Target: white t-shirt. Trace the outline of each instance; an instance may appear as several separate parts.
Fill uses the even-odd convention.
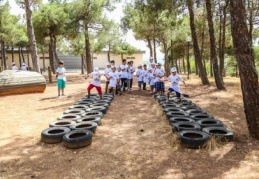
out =
[[[56,70],[57,73],[61,73],[62,74],[58,75],[58,79],[62,79],[62,80],[66,81],[65,71],[66,73],[66,71],[64,67],[60,68],[59,66]]]
[[[165,80],[164,79],[165,72],[164,69],[160,68],[161,69],[156,68],[154,72],[155,78],[156,76],[155,81],[158,82]]]
[[[184,81],[180,75],[176,74],[177,75],[171,75],[168,77],[168,81],[172,82],[171,83],[170,89],[171,88],[180,93],[180,88],[179,83],[180,81]]]
[[[122,71],[122,77],[120,78],[127,78],[128,73],[127,75],[127,73],[128,65],[120,65],[120,67]]]
[[[127,70],[127,77],[128,79],[132,79],[132,67],[131,66],[129,67],[128,65]]]
[[[90,78],[91,76],[92,80],[91,84],[95,86],[100,87],[101,85],[101,76],[104,74],[99,72],[98,73],[94,72],[90,73],[89,76]]]
[[[149,79],[148,81],[149,74],[148,70],[143,69],[143,79],[144,83],[148,83]]]
[[[28,70],[27,67],[28,66],[23,66],[22,65],[21,70],[26,71]]]
[[[144,76],[144,72],[141,68],[141,70],[138,70],[136,73],[138,80],[139,81],[143,81]]]
[[[108,75],[110,79],[108,80],[110,81],[109,84],[110,87],[116,87],[117,81],[119,78],[119,72],[110,72]]]
[[[154,78],[153,72],[149,72],[148,75],[149,83],[150,85],[154,85],[155,81],[154,83],[155,76]]]
[[[13,67],[12,65],[12,70],[19,70],[17,66],[15,64]]]
[[[111,68],[107,68],[104,70],[104,74],[107,75],[112,71]],[[109,81],[107,78],[106,81]]]

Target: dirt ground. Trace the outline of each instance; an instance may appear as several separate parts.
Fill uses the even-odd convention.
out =
[[[116,179],[125,178],[135,179],[139,178],[148,179],[171,179],[194,178],[200,179],[215,178],[244,179],[249,178],[259,178],[259,142],[249,138],[243,108],[239,80],[235,78],[224,78],[228,91],[217,91],[213,83],[209,86],[202,86],[199,79],[193,76],[187,81],[188,87],[182,87],[183,92],[189,94],[192,101],[217,118],[221,120],[229,127],[234,130],[236,136],[234,141],[226,144],[219,144],[217,148],[213,150],[207,148],[195,150],[181,147],[176,141],[176,137],[172,132],[171,128],[154,99],[149,94],[137,91],[135,86],[133,91],[127,92],[121,96],[116,96],[103,120],[103,125],[98,127],[91,146],[85,148],[73,150],[68,150],[60,144],[45,144],[40,141],[40,134],[42,130],[48,127],[49,122],[53,121],[78,100],[85,95],[85,89],[89,81],[84,81],[83,76],[74,74],[68,76],[68,81],[65,97],[57,98],[56,84],[48,84],[45,92],[41,94],[31,94],[0,97],[0,126],[1,130],[0,141],[0,179],[11,178],[19,179],[26,178],[39,178],[68,179],[72,178],[101,179]]]

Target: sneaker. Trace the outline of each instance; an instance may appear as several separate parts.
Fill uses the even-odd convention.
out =
[[[58,97],[59,99],[60,95],[59,93],[57,97]]]
[[[65,96],[65,94],[62,94],[62,96]]]

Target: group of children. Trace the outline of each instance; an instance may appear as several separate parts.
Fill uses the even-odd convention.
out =
[[[24,71],[28,71],[28,65],[27,67],[26,63],[22,63],[21,70]],[[14,63],[16,62],[12,62],[12,70],[17,70],[15,71],[19,70],[18,66]]]
[[[89,97],[91,92],[92,88],[96,88],[101,99],[102,97],[101,81],[101,77],[103,74],[106,78],[105,94],[106,93],[118,94],[122,95],[122,91],[128,90],[132,90],[132,85],[135,71],[135,67],[133,65],[133,60],[127,63],[125,58],[124,60],[123,58],[122,65],[116,67],[114,61],[110,61],[112,62],[105,65],[107,66],[103,73],[100,72],[98,68],[95,68],[93,72],[87,75],[86,78],[91,77],[93,82],[87,87],[88,93]],[[166,74],[164,69],[162,68],[160,63],[154,64],[152,57],[150,60],[149,66],[147,69],[147,65],[138,65],[138,69],[136,72],[138,82],[138,86],[139,90],[143,90],[143,91],[147,90],[146,87],[148,83],[150,86],[150,93],[153,94],[157,93],[164,94],[165,92],[165,80],[172,82],[167,92],[167,102],[169,99],[170,93],[174,91],[177,97],[181,100],[181,93],[179,83],[181,81],[186,85],[184,81],[181,76],[177,74],[177,70],[174,66],[171,70],[171,75],[166,79]]]

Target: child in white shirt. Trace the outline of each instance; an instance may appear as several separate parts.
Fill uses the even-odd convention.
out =
[[[146,89],[146,85],[148,82],[148,73],[147,66],[148,65],[144,64],[143,75],[143,88],[144,92]]]
[[[91,89],[95,87],[98,92],[100,99],[102,99],[102,95],[101,82],[101,76],[104,75],[103,73],[99,72],[99,68],[97,66],[94,70],[94,71],[87,75],[85,79],[88,79],[86,78],[90,77],[92,78],[92,82],[89,85],[87,89],[88,91],[88,98],[90,98],[90,91],[93,90]]]
[[[114,94],[118,95],[118,94],[122,95],[121,89],[121,85],[122,71],[120,67],[118,67],[118,72],[117,70],[118,78],[116,88],[116,93]]]
[[[57,81],[58,91],[58,97],[60,97],[60,91],[62,92],[62,96],[65,96],[64,91],[64,90],[66,86],[66,78],[65,73],[66,71],[64,67],[64,62],[62,61],[59,62],[59,66],[56,70]]]
[[[127,90],[130,91],[130,87],[131,88],[130,86],[132,77],[133,79],[132,71],[131,62],[128,62],[127,65],[128,65],[127,70]]]
[[[177,70],[174,66],[171,70],[171,74],[168,78],[168,81],[172,82],[171,83],[171,84],[167,92],[167,103],[169,100],[170,93],[174,91],[175,92],[177,97],[179,100],[180,102],[181,100],[181,93],[179,83],[180,81],[184,83],[185,85],[186,86],[187,86],[185,82],[180,75],[177,74]]]
[[[142,69],[142,65],[138,65],[138,72],[137,70],[136,75],[138,79],[138,85],[140,91],[141,89],[141,87],[143,83],[144,74]]]
[[[15,63],[13,61],[12,64],[12,70],[19,70]]]
[[[111,65],[108,61],[106,64],[106,66],[107,66],[104,71],[104,74],[107,75],[111,72]],[[105,93],[109,92],[108,91],[109,80],[107,78],[106,80]]]
[[[116,67],[114,66],[110,68],[113,70],[107,75],[106,76],[109,81],[110,81],[109,84],[109,93],[115,94],[116,85],[117,85],[119,77],[118,72],[116,72]]]
[[[159,63],[158,62],[157,67],[154,72],[155,78],[156,76],[155,81],[156,81],[155,84],[156,92],[163,94],[165,92],[164,77],[165,73],[164,69],[161,68],[161,64]]]
[[[155,84],[154,80],[155,78],[153,74],[153,70],[154,69],[150,68],[148,70],[148,79],[151,91],[151,93],[150,91],[151,95],[154,89]]]

